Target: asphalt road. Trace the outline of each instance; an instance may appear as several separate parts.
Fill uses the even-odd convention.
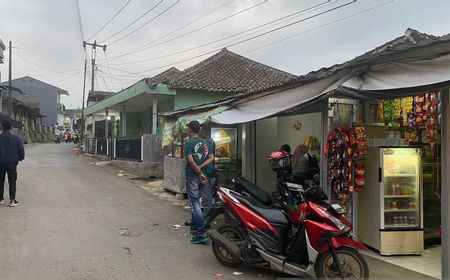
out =
[[[241,267],[237,269],[231,269],[221,266],[215,259],[209,245],[190,245],[188,229],[184,227],[178,230],[172,230],[173,224],[179,224],[188,219],[189,213],[180,207],[159,199],[126,179],[106,168],[90,164],[90,159],[72,156],[72,146],[68,144],[47,144],[27,147],[27,159],[19,166],[19,175],[17,199],[21,202],[17,208],[0,207],[0,279],[16,280],[109,279],[215,279],[212,273],[222,273],[221,279],[275,279],[281,275],[260,267]],[[387,278],[421,278],[422,275],[404,270],[377,260],[369,259],[372,276]],[[240,276],[232,275],[234,271],[243,272]]]

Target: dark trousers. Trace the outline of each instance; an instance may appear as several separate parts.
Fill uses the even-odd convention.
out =
[[[9,194],[10,200],[15,200],[16,191],[17,171],[17,167],[15,166],[7,166],[0,164],[0,199],[3,199],[4,191],[4,186],[6,174],[7,174],[8,178],[9,186]]]

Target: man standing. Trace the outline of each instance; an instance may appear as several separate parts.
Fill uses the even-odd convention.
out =
[[[9,190],[10,206],[13,207],[17,206],[18,202],[15,198],[16,192],[17,171],[17,167],[18,163],[24,159],[25,155],[24,147],[22,141],[18,136],[11,134],[10,129],[11,131],[12,126],[9,121],[5,121],[1,124],[3,132],[0,135],[0,205],[4,204],[4,196],[3,198],[4,190],[5,177],[7,173],[9,185]]]
[[[209,238],[205,227],[203,215],[200,204],[200,197],[202,192],[202,188],[207,187],[207,179],[203,171],[200,166],[203,165],[205,166],[214,160],[214,157],[209,149],[207,141],[199,137],[200,125],[199,121],[191,121],[188,125],[188,131],[190,138],[189,140],[185,142],[184,150],[184,154],[186,158],[185,176],[186,180],[186,189],[192,208],[191,237],[191,243],[198,244],[207,242]]]
[[[205,199],[204,212],[205,220],[209,220],[207,218],[210,210],[212,207],[212,191],[216,183],[217,175],[215,169],[214,161],[212,161],[208,164],[204,163],[200,165],[200,168],[204,168],[204,172],[206,176],[208,181],[207,185],[203,189],[203,195]],[[207,124],[202,124],[200,130],[200,137],[207,141],[209,150],[213,155],[215,159],[215,152],[216,148],[215,141],[211,137],[211,129]]]

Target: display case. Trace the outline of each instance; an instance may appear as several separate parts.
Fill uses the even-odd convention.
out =
[[[421,182],[420,178],[421,162],[421,158],[420,149],[416,148],[382,148],[381,153],[383,165],[381,170],[383,174],[383,202],[381,206],[384,213],[382,216],[381,229],[412,229],[420,227],[420,188]]]
[[[383,255],[421,254],[424,246],[422,199],[422,162],[421,149],[414,147],[370,147],[366,161],[366,189],[358,194],[359,237],[365,244],[377,250]]]

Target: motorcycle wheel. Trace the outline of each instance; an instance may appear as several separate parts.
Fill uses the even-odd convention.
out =
[[[332,255],[330,251],[325,252],[320,255],[317,260],[315,267],[316,277],[326,279],[336,279],[334,278],[347,279],[351,278],[354,279],[365,279],[369,278],[369,269],[367,263],[362,255],[356,250],[352,248],[348,247],[342,247],[335,250],[340,261],[342,268],[342,274],[340,274],[338,269],[335,263]]]
[[[244,263],[240,260],[236,259],[230,254],[221,246],[213,241],[212,244],[212,249],[215,256],[218,261],[223,265],[229,267],[238,267]],[[229,240],[235,243],[242,243],[245,239],[243,233],[237,228],[233,226],[227,225],[223,225],[216,230],[223,235]]]

